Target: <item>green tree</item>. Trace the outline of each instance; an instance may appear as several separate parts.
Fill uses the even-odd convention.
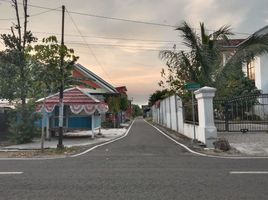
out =
[[[268,35],[254,35],[248,40],[243,43],[228,59],[226,63],[223,63],[222,52],[222,43],[228,43],[228,37],[233,34],[230,30],[230,26],[223,26],[213,33],[209,34],[205,31],[204,23],[200,23],[200,36],[194,30],[194,29],[185,22],[174,30],[179,30],[185,46],[189,48],[189,52],[179,51],[160,51],[160,58],[166,61],[168,68],[167,74],[164,70],[161,73],[164,80],[160,81],[160,85],[164,86],[177,91],[181,94],[185,94],[183,86],[187,82],[195,82],[199,83],[203,86],[210,86],[218,88],[218,94],[222,94],[221,89],[225,89],[232,82],[237,82],[244,83],[249,86],[251,86],[250,82],[242,72],[242,63],[248,62],[256,56],[268,52]],[[240,88],[243,90],[237,91],[242,94],[245,88]],[[253,90],[254,88],[249,87],[248,90]]]
[[[140,116],[142,116],[143,112],[142,114],[142,110],[139,105],[132,104],[134,105],[132,105],[132,111],[133,109],[132,115],[134,118]]]
[[[116,126],[116,116],[117,114],[120,110],[120,97],[118,96],[108,96],[106,101],[109,107],[109,112],[112,113],[113,117],[114,129]]]
[[[36,113],[35,114],[35,109],[34,102],[29,102],[23,106],[22,105],[18,105],[16,109],[15,109],[10,112],[10,118],[9,131],[11,134],[9,135],[9,139],[14,142],[18,144],[31,142],[34,137],[37,136],[40,131],[38,127],[33,125],[39,118],[40,120],[40,115]]]
[[[33,78],[34,65],[32,65],[31,58],[32,47],[31,44],[37,40],[27,28],[28,22],[28,0],[24,0],[22,4],[22,11],[20,11],[17,0],[12,0],[11,3],[14,8],[17,22],[11,27],[11,33],[7,34],[0,34],[0,37],[5,46],[5,50],[0,52],[0,98],[4,98],[10,100],[17,100],[17,105],[13,117],[9,124],[9,131],[11,135],[18,143],[31,141],[35,133],[35,129],[32,116],[34,108],[34,104],[27,104],[26,99],[30,97],[30,94],[33,88],[32,87],[34,81]]]
[[[120,110],[122,111],[126,111],[128,108],[128,104],[129,106],[127,96],[126,95],[122,95],[120,98]]]
[[[18,5],[17,0],[12,0],[11,2],[16,14],[17,21],[15,25],[11,26],[11,34],[1,34],[0,37],[3,41],[6,48],[4,51],[0,52],[0,90],[1,98],[12,100],[19,98],[24,106],[26,103],[26,99],[31,89],[32,81],[33,83],[32,76],[33,67],[31,64],[31,54],[32,48],[31,43],[35,42],[37,39],[32,35],[31,31],[27,31],[28,17],[29,17],[27,9],[28,7],[28,1],[26,0],[23,1],[23,12],[22,10],[23,17],[21,17]],[[23,19],[23,24],[22,26],[21,19]]]
[[[163,90],[157,90],[152,94],[150,95],[148,105],[149,103],[149,107],[150,106],[154,105],[156,101],[161,100],[167,97],[171,94],[173,93],[171,92],[166,89]]]
[[[46,91],[50,93],[54,93],[59,92],[60,86],[63,81],[64,87],[67,88],[72,85],[83,84],[81,79],[75,78],[72,77],[71,73],[74,67],[74,65],[78,58],[74,53],[74,50],[69,48],[66,46],[61,46],[58,42],[56,36],[51,36],[42,40],[42,44],[35,45],[34,48],[33,62],[36,66],[35,77],[36,82],[35,87],[35,96],[41,97],[44,95],[43,91]],[[65,59],[63,65],[63,74],[61,73],[60,68],[60,59],[61,53],[63,54]]]

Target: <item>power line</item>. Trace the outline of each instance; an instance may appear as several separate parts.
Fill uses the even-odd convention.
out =
[[[56,7],[56,8],[45,11],[33,14],[32,14],[28,17],[38,16],[43,14],[46,13],[53,11],[61,11],[57,9],[62,8],[60,7]]]
[[[151,39],[147,39],[131,38],[115,37],[96,36],[94,35],[83,35],[84,38],[95,38],[106,39],[121,40],[138,41],[151,42],[168,43],[175,43],[179,41],[173,40],[165,40]],[[33,33],[45,34],[50,35],[60,35],[60,33],[50,32],[43,32],[33,31]],[[72,34],[65,34],[65,36],[76,37],[80,37],[80,35]]]
[[[112,82],[111,79],[104,69],[102,65],[95,54],[91,47],[87,42],[83,36],[77,25],[70,14],[68,10],[66,9],[67,12],[73,24],[78,32],[82,39],[85,43],[88,48],[95,59],[97,63],[101,68],[109,80]]]
[[[171,27],[175,28],[177,26],[167,24],[157,23],[143,21],[127,19],[121,18],[111,17],[100,15],[86,13],[71,11],[67,11],[70,13],[80,15],[92,17],[105,19],[112,20],[128,22],[136,23],[140,24],[144,24],[158,26],[167,27]],[[46,7],[42,6],[32,5],[33,4],[28,4],[29,7],[32,7],[44,9],[53,10],[53,8]],[[11,3],[7,0],[0,0],[0,1],[4,2],[8,2]],[[17,4],[21,4],[23,3],[19,3]]]
[[[66,42],[66,43],[71,44],[83,45],[86,46],[87,44],[92,45],[106,46],[110,46],[125,47],[132,47],[136,48],[137,47],[139,48],[140,47],[154,48],[158,46],[148,46],[140,45],[139,43],[139,46],[137,45],[138,46],[132,45],[125,45],[115,44],[95,43],[88,43],[86,44],[81,42],[67,41]],[[166,47],[169,48],[171,47]]]
[[[132,46],[120,45],[103,44],[95,44],[91,43],[89,44],[98,48],[104,48],[102,47],[107,48],[116,48],[114,47],[129,49],[134,50],[155,51],[160,52],[158,51],[167,50],[173,50],[173,48],[169,47],[156,48],[152,47],[143,47],[145,48]],[[83,43],[74,43],[66,42],[66,44],[75,45],[77,45],[87,48],[87,45]],[[181,50],[185,51],[187,49],[178,49],[176,50]]]
[[[41,14],[47,13],[53,11],[59,11],[57,10],[61,7],[56,7],[58,8],[53,8],[55,9],[48,10],[41,12],[29,15],[29,18],[36,16],[43,15]],[[3,21],[16,20],[16,18],[1,18],[0,20]],[[20,19],[22,19],[21,17]]]
[[[70,13],[80,15],[87,16],[91,17],[100,18],[111,20],[121,21],[134,23],[150,25],[156,26],[169,27],[175,28],[176,26],[168,24],[157,23],[141,21],[137,20],[126,19],[122,18],[109,17],[101,15],[91,14],[78,12],[72,11],[70,11]]]
[[[89,13],[85,13],[73,11],[67,11],[70,13],[79,15],[83,16],[87,16],[92,17],[105,19],[112,20],[128,22],[140,24],[151,25],[155,26],[168,27],[176,28],[177,26],[172,25],[168,24],[158,23],[149,22],[136,20],[122,18],[110,17],[102,15],[91,14]],[[55,10],[55,9],[47,7],[34,5],[30,4],[27,5],[30,7],[45,9],[50,10]],[[249,33],[235,32],[233,33],[244,35],[252,35]],[[8,2],[11,3],[7,0],[0,0],[0,1],[4,2]],[[207,30],[210,31],[214,31],[212,30]],[[19,3],[17,4],[21,4],[23,3]],[[197,29],[196,27],[195,29]]]

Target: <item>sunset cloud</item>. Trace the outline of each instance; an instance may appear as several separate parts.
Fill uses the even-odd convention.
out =
[[[134,103],[144,104],[147,102],[149,94],[153,93],[156,89],[160,89],[157,84],[160,79],[160,70],[165,67],[165,63],[159,59],[159,51],[162,49],[172,48],[175,42],[178,49],[183,49],[182,43],[178,32],[174,31],[174,27],[155,26],[153,25],[105,19],[70,13],[66,13],[65,28],[65,41],[68,46],[74,48],[76,53],[80,58],[78,62],[91,70],[115,86],[119,86],[123,85],[127,86],[129,96],[134,97]],[[29,7],[29,27],[39,39],[49,36],[52,33],[60,33],[61,15],[60,8],[63,3],[66,7],[67,11],[71,11],[102,16],[163,24],[178,25],[184,20],[190,23],[194,28],[198,28],[200,22],[205,22],[208,29],[214,30],[225,24],[232,25],[233,31],[241,33],[235,36],[244,38],[258,29],[266,25],[268,21],[267,14],[267,0],[260,0],[256,1],[248,0],[174,0],[108,0],[75,0],[62,0],[58,1],[52,0],[29,0],[29,4],[52,8],[59,8],[59,11],[52,11],[38,15],[35,15],[46,10],[34,7]],[[2,20],[9,18],[14,18],[14,12],[9,2],[1,2],[0,7],[0,19],[1,26],[0,32],[5,33],[12,24],[12,20]],[[73,20],[79,29],[79,33],[72,21]],[[0,49],[4,48],[2,43],[0,43]],[[82,38],[80,32],[84,37]]]

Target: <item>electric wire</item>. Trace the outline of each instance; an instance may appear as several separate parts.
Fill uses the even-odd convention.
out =
[[[57,10],[61,7],[59,7],[49,10],[44,11],[37,13],[32,14],[27,17],[29,18],[41,15],[52,11],[59,11]],[[0,18],[0,21],[5,21],[16,20],[16,18]],[[22,19],[21,17],[20,19]]]
[[[112,82],[110,77],[104,69],[104,68],[98,59],[91,47],[87,42],[83,36],[80,30],[72,17],[67,9],[66,8],[66,13],[67,11],[68,15],[70,18],[74,26],[84,42],[90,51],[90,52],[95,59],[97,63],[101,68],[102,70],[105,74],[108,79]]]
[[[69,13],[76,14],[78,15],[91,17],[98,18],[106,19],[110,20],[121,21],[133,23],[140,24],[150,25],[163,27],[167,27],[176,28],[177,26],[175,25],[159,23],[149,22],[137,20],[128,19],[122,18],[110,17],[102,15],[98,15],[94,14],[80,12],[74,11],[68,11]],[[42,6],[32,5],[33,4],[28,4],[29,7],[31,7],[44,9],[51,10],[55,10],[52,8]],[[237,32],[232,32],[234,33],[242,35],[248,35],[246,36],[253,35],[249,33]],[[0,1],[5,2],[9,2],[10,4],[10,1],[6,0],[0,0]],[[200,30],[199,28],[195,28],[193,29]],[[212,30],[206,29],[209,31],[214,31]],[[23,3],[19,3],[17,4],[21,4]],[[59,11],[61,10],[56,10]]]
[[[146,42],[154,42],[158,43],[156,42],[163,43],[175,43],[179,41],[174,40],[167,40],[151,39],[146,39],[132,38],[116,37],[97,36],[93,35],[83,35],[84,38],[95,38],[104,39],[121,40],[137,41]],[[51,32],[47,32],[33,31],[33,33],[41,34],[52,35],[60,35],[60,33]],[[66,36],[73,37],[80,37],[80,35],[72,34],[65,34]]]

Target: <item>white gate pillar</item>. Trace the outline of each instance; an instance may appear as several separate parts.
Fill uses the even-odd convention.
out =
[[[198,115],[199,123],[197,139],[206,144],[207,147],[210,148],[214,147],[213,144],[217,137],[217,130],[215,126],[214,120],[213,103],[213,98],[215,94],[216,89],[211,87],[204,87],[194,92],[197,100],[198,102]]]

